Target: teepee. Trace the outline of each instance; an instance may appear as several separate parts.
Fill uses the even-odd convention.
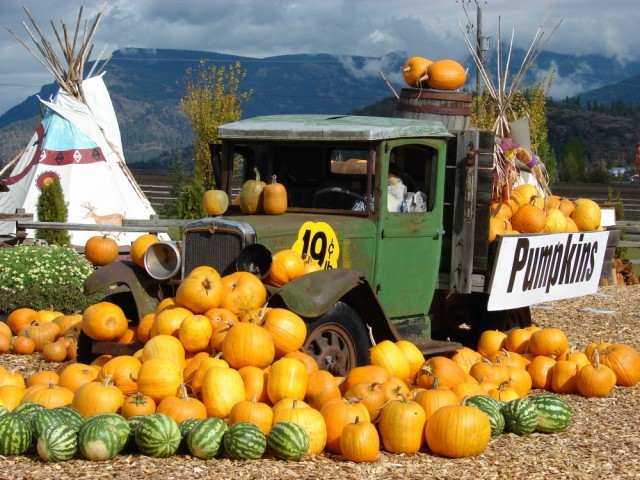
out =
[[[23,23],[40,56],[13,32],[7,28],[38,60],[55,78],[60,88],[51,102],[39,98],[44,114],[34,134],[6,181],[7,192],[0,193],[0,212],[13,214],[19,207],[36,216],[36,205],[41,189],[52,181],[59,181],[69,210],[67,222],[106,225],[121,225],[123,219],[148,219],[156,213],[133,177],[125,162],[118,123],[112,103],[101,73],[90,72],[84,77],[85,66],[93,48],[91,42],[102,13],[98,13],[89,30],[86,21],[81,33],[82,7],[79,14],[74,36],[69,38],[64,23],[62,37],[54,26],[55,34],[67,65],[63,66],[25,6],[28,16],[40,39],[36,38],[27,25]],[[89,237],[97,235],[97,231],[69,231],[72,245],[83,245]],[[114,237],[120,245],[130,245],[140,233],[104,231]],[[6,234],[15,232],[14,222],[0,222],[0,234]]]

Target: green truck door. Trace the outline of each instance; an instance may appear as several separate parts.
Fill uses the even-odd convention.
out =
[[[424,201],[424,208],[420,208],[420,198],[411,205],[411,195],[405,208],[411,211],[391,212],[390,208],[396,208],[394,201],[387,198],[392,195],[393,186],[383,193],[377,206],[380,210],[376,266],[373,285],[384,307],[391,318],[399,319],[427,314],[435,291],[439,269],[442,231],[442,212],[445,152],[443,141],[425,141],[418,143],[414,140],[410,143],[399,141],[390,142],[388,148],[390,163],[389,172],[380,172],[382,182],[395,183],[394,177],[399,177],[409,193],[418,194]]]

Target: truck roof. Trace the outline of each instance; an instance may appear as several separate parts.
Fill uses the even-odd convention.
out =
[[[373,141],[396,138],[435,137],[452,137],[442,122],[428,120],[380,117],[341,115],[325,115],[299,114],[297,115],[283,115],[261,116],[221,125],[218,130],[218,139],[225,139],[296,141],[313,141],[332,140],[355,141]]]

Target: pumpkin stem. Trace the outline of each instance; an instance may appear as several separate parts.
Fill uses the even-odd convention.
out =
[[[257,167],[254,167],[253,171],[255,175],[255,179],[256,181],[260,181],[260,175],[259,171]]]
[[[366,325],[368,332],[370,341],[373,347],[377,345],[374,339],[372,331],[372,327],[368,324],[366,324]]]

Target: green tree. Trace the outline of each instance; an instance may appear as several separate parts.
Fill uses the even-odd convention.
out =
[[[176,202],[167,202],[162,209],[162,216],[166,218],[180,218],[178,214],[178,202],[181,197],[189,179],[189,173],[188,173],[180,151],[177,151],[169,166],[170,176],[170,196],[179,200]]]
[[[38,198],[36,207],[38,220],[41,222],[54,222],[63,223],[67,221],[68,211],[61,186],[58,181],[53,181],[47,186],[43,188]],[[47,242],[52,245],[66,246],[70,246],[70,237],[67,231],[63,230],[40,229],[36,231],[36,238]]]
[[[194,169],[194,182],[201,184],[204,189],[215,188],[209,144],[218,143],[217,132],[219,125],[229,122],[238,120],[241,116],[241,106],[252,96],[252,91],[244,92],[239,92],[240,84],[246,75],[246,70],[242,69],[239,61],[233,65],[217,67],[208,63],[207,60],[201,60],[197,69],[187,69],[185,80],[185,94],[181,101],[181,109],[188,119],[194,134],[194,147],[193,151]]]
[[[584,149],[581,139],[575,138],[565,144],[565,149],[558,166],[559,173],[561,181],[570,182],[580,182],[585,180],[586,170],[584,155]]]

